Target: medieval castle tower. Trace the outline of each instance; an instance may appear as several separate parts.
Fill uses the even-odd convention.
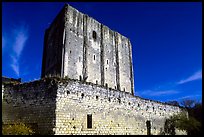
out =
[[[134,95],[133,73],[132,60],[132,52],[130,40],[124,36],[118,33],[113,31],[106,26],[100,23],[94,19],[80,12],[67,4],[66,4],[50,26],[46,31],[44,39],[44,49],[43,56],[42,73],[42,77],[49,76],[57,75],[61,77],[66,77],[73,79],[77,79],[81,81],[85,81],[104,86],[110,88],[119,90],[130,93]]]
[[[72,7],[66,4],[49,27],[45,32],[41,79],[25,83],[21,83],[20,78],[18,80],[2,77],[2,125],[4,126],[20,122],[27,124],[34,128],[37,134],[66,135],[154,135],[163,134],[165,122],[166,119],[175,114],[186,112],[183,108],[156,101],[141,98],[133,95],[134,91],[132,57],[132,53],[130,40],[118,33],[111,30],[106,26],[100,23],[87,15],[81,13]],[[176,130],[176,134],[186,134],[186,131]]]

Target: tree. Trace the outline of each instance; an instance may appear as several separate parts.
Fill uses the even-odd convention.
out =
[[[168,119],[166,119],[164,127],[164,131],[161,131],[161,134],[169,134],[174,135],[175,133],[175,128],[186,131],[188,135],[198,135],[202,134],[202,102],[197,101],[192,99],[186,99],[179,102],[179,103],[176,101],[169,101],[165,103],[177,106],[181,106],[187,110],[188,114],[188,116],[184,113],[183,113],[176,115],[173,116]]]
[[[197,102],[196,100],[188,99],[184,99],[186,100],[182,100],[180,103],[181,105],[188,109],[193,108]]]
[[[165,103],[176,106],[179,106],[179,102],[177,101],[169,101]]]

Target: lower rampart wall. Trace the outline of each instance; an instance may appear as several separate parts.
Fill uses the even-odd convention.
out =
[[[2,114],[3,124],[10,124],[19,121],[26,123],[36,124],[41,135],[42,134],[113,134],[111,135],[117,134],[122,135],[131,134],[138,135],[147,134],[147,127],[146,122],[150,120],[151,126],[151,134],[160,134],[163,129],[165,119],[174,114],[180,113],[182,110],[178,107],[169,105],[159,102],[142,99],[142,98],[133,96],[129,93],[110,89],[87,83],[83,83],[75,80],[41,80],[33,82],[15,85],[4,85]],[[184,134],[186,133],[178,130],[177,134]],[[91,124],[91,128],[87,127]]]

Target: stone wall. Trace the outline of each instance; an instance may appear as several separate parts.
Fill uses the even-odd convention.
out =
[[[90,83],[83,83],[79,81],[71,80],[64,80],[60,79],[56,80],[44,79],[45,80],[36,81],[29,83],[13,85],[4,85],[3,104],[3,116],[2,114],[3,124],[8,124],[18,120],[27,123],[36,123],[41,134],[98,134],[132,134],[136,135],[141,134],[147,135],[147,130],[146,121],[149,120],[151,124],[151,134],[160,134],[160,132],[163,128],[165,119],[174,114],[180,113],[182,109],[178,107],[154,101],[148,100],[133,96],[129,93],[111,89],[106,89]],[[92,128],[87,128],[87,119],[88,115],[92,115]],[[185,132],[178,132],[178,134],[182,134]]]
[[[70,6],[64,11],[66,11],[65,16],[65,49],[64,63],[64,70],[61,71],[64,71],[63,77],[67,76],[74,79],[78,79],[78,80],[82,79],[83,73],[83,47],[84,43],[83,24],[83,14],[78,11]]]
[[[102,43],[103,47],[103,52],[102,56],[104,63],[103,61],[104,75],[104,83],[102,85],[109,87],[113,89],[117,89],[116,72],[116,68],[118,67],[116,63],[116,52],[115,37],[114,32],[106,26],[103,25],[102,28],[102,35],[103,39]]]
[[[55,116],[56,105],[57,85],[51,82],[51,80],[43,80],[39,81],[35,81],[30,83],[18,84],[15,85],[11,84],[5,84],[1,87],[4,87],[2,93],[2,120],[3,124],[12,124],[16,122],[22,122],[26,124],[28,124],[37,125],[38,131],[42,134],[54,134],[53,131],[54,126],[55,128],[56,122],[55,124],[56,114]]]
[[[72,79],[76,79],[97,84],[111,88],[131,93],[134,93],[133,85],[132,56],[131,45],[129,39],[123,36],[117,32],[113,31],[109,28],[91,17],[80,12],[76,9],[66,4],[55,19],[51,26],[46,30],[44,50],[43,54],[42,77],[48,76],[59,75],[62,77],[68,77]],[[54,44],[58,42],[58,45]]]

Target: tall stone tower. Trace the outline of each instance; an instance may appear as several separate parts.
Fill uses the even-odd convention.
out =
[[[66,4],[54,20],[50,26],[45,32],[44,41],[42,72],[41,77],[49,76],[53,76],[68,77],[72,79],[76,79],[97,84],[102,85],[106,87],[119,90],[130,93],[134,95],[134,84],[132,58],[132,52],[130,40],[124,36],[118,33],[113,31],[106,26],[100,23],[87,15],[80,12],[69,5]]]

